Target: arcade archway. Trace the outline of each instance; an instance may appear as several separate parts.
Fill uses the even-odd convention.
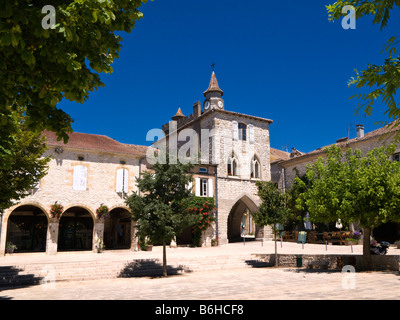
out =
[[[65,211],[61,216],[59,224],[58,247],[58,251],[83,251],[92,250],[94,220],[89,211],[81,207],[72,207]]]
[[[110,211],[110,217],[104,221],[104,242],[106,249],[130,249],[131,245],[131,227],[132,223],[129,211],[123,208],[116,208]]]
[[[8,219],[7,230],[6,243],[13,243],[17,248],[14,252],[46,252],[46,239],[48,220],[46,215],[43,210],[33,205],[23,205],[13,210]]]
[[[257,238],[259,233],[260,229],[254,222],[252,218],[251,213],[258,209],[255,203],[246,196],[245,196],[238,200],[232,208],[229,215],[228,220],[228,240],[230,243],[233,242],[243,241],[243,237],[246,237],[248,239],[253,239]]]

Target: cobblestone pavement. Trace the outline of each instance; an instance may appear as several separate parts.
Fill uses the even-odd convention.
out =
[[[316,299],[345,299],[400,299],[400,273],[375,272],[367,273],[347,273],[323,271],[310,271],[291,269],[257,268],[245,268],[229,270],[198,272],[164,278],[124,278],[105,280],[96,280],[80,282],[64,282],[0,291],[0,299],[33,300],[52,300],[56,299],[65,300],[135,300],[139,299],[160,300],[214,300],[243,300]]]

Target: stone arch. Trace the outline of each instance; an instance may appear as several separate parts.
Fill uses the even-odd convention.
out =
[[[250,239],[255,239],[261,236],[260,232],[261,228],[254,224],[252,220],[251,213],[257,211],[258,209],[256,202],[247,194],[243,194],[235,200],[229,214],[227,223],[228,223],[227,229],[228,231],[227,237],[229,242],[235,242],[242,241],[244,236]]]
[[[72,208],[77,207],[85,209],[90,214],[94,221],[96,220],[96,215],[95,213],[96,209],[93,210],[93,209],[84,204],[80,203],[76,203],[74,204],[69,204],[68,206],[64,206],[64,209],[63,214],[67,211],[71,209]],[[61,214],[61,216],[60,219],[62,216]]]
[[[93,213],[87,206],[75,205],[67,206],[60,218],[59,222],[58,245],[58,251],[86,251],[93,250],[95,234],[95,218]]]
[[[36,201],[28,201],[30,202],[23,203],[19,203],[11,207],[7,210],[5,211],[4,218],[3,216],[4,221],[7,221],[12,212],[22,206],[33,206],[39,208],[46,216],[49,221],[50,217],[50,210],[48,210],[40,203]]]
[[[49,218],[47,212],[41,205],[33,204],[29,203],[25,203],[15,206],[7,212],[6,219],[4,220],[5,224],[3,230],[5,233],[4,250],[2,247],[2,251],[5,250],[6,244],[10,242],[18,247],[15,252],[46,252],[46,245],[47,231],[49,223]]]
[[[106,249],[110,249],[114,250],[119,249],[131,249],[132,243],[132,238],[134,235],[134,226],[136,225],[131,219],[130,214],[130,210],[125,206],[113,206],[109,211],[109,218],[104,220],[104,242]]]

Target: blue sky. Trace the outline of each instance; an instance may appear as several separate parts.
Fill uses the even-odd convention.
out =
[[[354,74],[354,69],[364,70],[368,63],[382,64],[386,55],[380,54],[387,39],[398,32],[400,25],[398,11],[392,16],[388,27],[383,31],[367,17],[357,21],[356,30],[344,30],[341,26],[341,21],[329,22],[325,5],[335,2],[316,0],[300,1],[296,0],[280,1],[251,0],[247,1],[227,0],[153,0],[140,7],[144,17],[130,34],[122,34],[123,39],[120,57],[113,65],[114,71],[113,75],[100,75],[106,86],[92,93],[87,103],[81,104],[64,101],[58,106],[74,117],[73,131],[106,135],[124,143],[147,145],[146,134],[150,129],[159,128],[175,114],[179,106],[185,115],[192,113],[195,101],[204,101],[203,92],[207,89],[212,71],[210,63],[215,62],[215,70],[219,84],[224,93],[225,109],[271,119],[275,122],[270,127],[271,147],[283,150],[295,147],[299,150],[308,152],[347,136],[350,127],[350,138],[355,137],[355,124],[364,124],[366,132],[379,128],[373,122],[386,120],[384,105],[376,103],[373,116],[366,118],[362,115],[354,116],[357,99],[348,100],[350,96],[360,91],[347,86],[347,82]]]

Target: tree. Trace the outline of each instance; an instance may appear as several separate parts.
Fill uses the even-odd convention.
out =
[[[25,123],[22,110],[18,112],[14,111],[10,113],[9,122],[14,128],[15,133],[11,137],[12,143],[9,147],[12,155],[3,156],[2,161],[2,165],[0,168],[0,213],[11,206],[21,199],[28,195],[31,190],[39,183],[40,179],[44,177],[48,169],[47,165],[51,158],[42,156],[47,149],[45,139],[38,133],[34,133],[28,129]]]
[[[356,77],[351,78],[348,85],[354,85],[358,88],[368,87],[372,89],[368,93],[362,94],[357,94],[351,97],[361,99],[364,103],[358,103],[357,111],[363,109],[365,115],[371,115],[374,101],[380,98],[387,107],[386,113],[390,119],[394,120],[398,119],[400,115],[400,111],[395,100],[396,92],[400,86],[400,55],[397,54],[397,49],[399,42],[395,37],[391,37],[387,42],[384,51],[388,56],[382,65],[369,64],[367,68],[360,72],[356,71]],[[326,7],[330,17],[333,20],[339,19],[346,13],[342,13],[342,9],[347,5],[353,6],[356,11],[356,18],[358,19],[367,15],[373,15],[373,24],[380,24],[380,30],[388,26],[391,11],[396,8],[400,8],[400,2],[397,0],[375,0],[371,1],[363,0],[340,0]]]
[[[143,16],[138,10],[139,6],[148,0],[52,0],[28,0],[24,1],[0,1],[0,155],[11,152],[12,138],[16,132],[9,114],[21,107],[26,107],[25,122],[29,129],[40,132],[44,129],[56,132],[60,139],[68,140],[67,132],[72,132],[71,126],[72,118],[56,106],[63,98],[81,103],[87,100],[90,92],[104,85],[100,79],[99,73],[112,73],[111,63],[119,56],[122,38],[117,31],[129,32],[134,28],[135,22]],[[42,14],[42,9],[48,5],[52,5],[55,11],[55,23],[47,28],[49,10]]]
[[[339,219],[346,223],[359,222],[363,230],[363,266],[366,270],[371,268],[370,246],[370,237],[372,229],[383,223],[400,220],[400,167],[398,162],[390,160],[395,150],[395,145],[377,148],[370,151],[364,157],[359,149],[355,150],[348,149],[344,154],[338,146],[333,146],[327,149],[327,156],[326,161],[321,157],[312,165],[307,167],[307,177],[312,181],[312,185],[299,200],[299,204],[304,203],[309,207],[311,221],[318,222],[333,222]]]
[[[188,209],[188,213],[193,216],[194,216],[195,222],[192,227],[193,242],[194,246],[200,246],[201,244],[202,233],[207,230],[210,226],[216,219],[214,212],[216,208],[214,202],[214,198],[210,197],[205,197],[191,196],[185,200],[185,205]]]
[[[257,195],[259,196],[262,201],[257,212],[253,212],[252,215],[255,223],[261,227],[269,225],[274,229],[275,249],[275,266],[279,265],[278,264],[277,253],[277,245],[276,226],[278,223],[285,224],[287,220],[288,215],[288,211],[286,208],[286,203],[285,194],[278,190],[276,184],[270,181],[257,181],[256,185],[258,189]]]
[[[166,249],[166,244],[169,243],[187,227],[193,225],[197,220],[196,216],[188,214],[187,199],[191,197],[192,193],[187,187],[193,179],[189,173],[192,168],[191,164],[183,164],[179,162],[176,164],[170,164],[168,155],[164,164],[158,162],[153,166],[154,172],[144,172],[142,178],[137,179],[137,183],[140,194],[134,193],[125,200],[132,213],[132,220],[137,221],[139,226],[137,234],[138,237],[147,237],[154,243],[162,243],[163,247],[163,276],[167,276]]]

